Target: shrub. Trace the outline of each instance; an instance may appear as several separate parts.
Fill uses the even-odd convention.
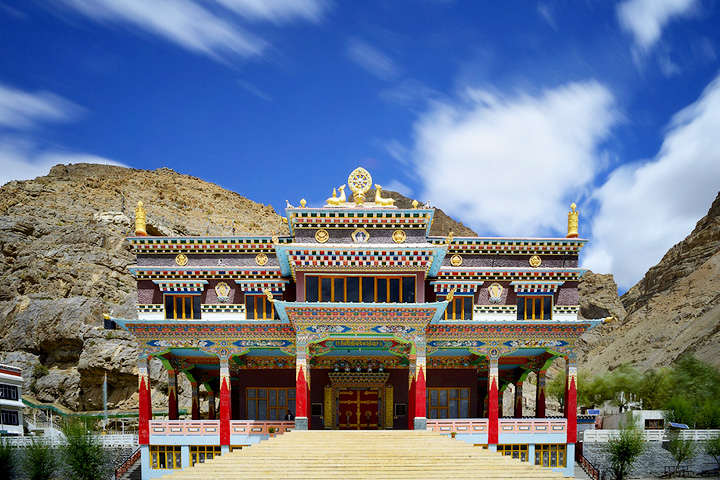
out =
[[[81,422],[75,421],[68,424],[65,429],[66,443],[63,448],[64,457],[67,468],[66,476],[67,480],[103,480],[109,477],[112,467],[107,454],[97,439],[88,433]]]
[[[610,439],[604,450],[610,464],[610,472],[613,480],[624,480],[631,470],[634,462],[643,452],[645,448],[644,439],[636,424],[628,417],[621,427],[620,434]]]
[[[34,437],[30,445],[22,449],[21,463],[21,469],[26,477],[30,480],[51,480],[56,478],[57,468],[57,457],[55,451],[48,442]]]

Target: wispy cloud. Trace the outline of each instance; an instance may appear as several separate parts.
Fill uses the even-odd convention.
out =
[[[633,35],[637,46],[644,51],[648,51],[660,40],[663,28],[674,19],[692,12],[696,4],[696,0],[627,0],[617,5],[617,13],[622,27]]]
[[[32,128],[40,122],[47,122],[66,121],[76,116],[82,109],[76,105],[56,95],[47,92],[29,93],[0,83],[0,129],[21,130]]]
[[[249,58],[261,55],[267,47],[267,41],[247,30],[252,22],[267,21],[278,24],[294,20],[318,20],[325,8],[326,2],[321,0],[215,0],[216,8],[209,8],[206,2],[191,0],[60,0],[64,5],[98,22],[111,22],[140,29],[163,38],[193,52],[205,54],[217,59],[225,59],[230,56]]]
[[[391,59],[374,47],[359,39],[354,38],[349,41],[346,47],[346,54],[348,58],[373,75],[382,80],[389,81],[395,79],[399,74],[399,69]]]
[[[706,89],[697,101],[680,112],[673,118],[658,154],[653,159],[623,166],[614,171],[607,181],[593,196],[599,203],[599,209],[592,223],[593,241],[588,245],[584,265],[598,272],[612,272],[621,288],[629,288],[652,266],[658,262],[670,247],[684,238],[704,215],[720,189],[720,151],[717,147],[717,134],[720,130],[720,75]]]
[[[569,204],[580,197],[594,177],[601,162],[599,147],[617,120],[613,97],[605,87],[593,81],[573,83],[532,96],[528,93],[511,96],[498,96],[479,90],[469,90],[467,96],[456,103],[439,102],[421,117],[414,127],[413,158],[426,189],[420,196],[441,203],[444,210],[482,234],[517,235],[519,231],[527,235],[546,235],[553,231],[562,232]]]
[[[74,120],[82,109],[74,103],[48,92],[32,93],[5,85],[0,85],[0,134],[0,166],[0,186],[12,180],[24,180],[47,174],[51,167],[59,163],[102,163],[120,165],[120,163],[107,159],[91,155],[60,150],[56,146],[52,149],[44,148],[34,136],[35,130],[41,128],[43,123],[52,122],[64,122]]]

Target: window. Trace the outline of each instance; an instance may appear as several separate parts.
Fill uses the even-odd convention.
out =
[[[662,419],[645,419],[645,430],[660,430],[664,429],[664,420]]]
[[[181,454],[181,446],[165,445],[150,445],[151,465],[151,469],[182,469]]]
[[[497,452],[516,459],[519,459],[524,462],[528,462],[528,445],[516,445],[497,445]]]
[[[428,418],[435,419],[469,418],[469,389],[465,388],[427,388],[427,410]]]
[[[323,276],[310,275],[305,278],[306,302],[323,302],[406,303],[415,303],[416,276],[395,277]]]
[[[165,295],[165,303],[166,319],[201,319],[201,310],[200,295]]]
[[[544,467],[565,467],[566,444],[535,444],[535,464]]]
[[[190,446],[191,466],[193,466],[197,463],[205,463],[205,460],[212,460],[216,456],[221,456],[221,446]]]
[[[18,387],[13,385],[0,384],[0,399],[14,400],[18,400]]]
[[[246,300],[246,309],[247,319],[263,319],[270,320],[274,318],[279,318],[272,303],[268,300],[266,295],[252,295],[246,294],[245,298]]]
[[[2,410],[0,413],[0,417],[3,425],[12,425],[16,426],[19,425],[19,416],[18,411],[8,410]]]
[[[247,418],[250,420],[284,420],[288,409],[295,416],[295,388],[246,388],[246,396]]]
[[[454,296],[453,300],[448,305],[444,315],[444,320],[471,320],[472,318],[474,298],[471,296]],[[447,297],[441,297],[441,301],[445,299]]]
[[[517,302],[517,320],[550,320],[552,317],[552,296],[519,296]]]

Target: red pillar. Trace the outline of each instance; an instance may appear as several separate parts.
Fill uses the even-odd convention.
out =
[[[306,376],[306,371],[305,364],[301,366],[298,366],[296,374],[296,417],[305,418],[309,418],[308,411],[308,386]]]
[[[179,417],[178,412],[177,383],[177,376],[176,371],[171,369],[172,370],[168,370],[168,416],[169,420],[178,420]]]
[[[415,400],[414,415],[415,418],[426,418],[426,393],[425,366],[423,361],[422,365],[418,364],[416,370],[417,371],[414,396]]]
[[[499,423],[498,416],[499,412],[498,395],[498,385],[499,379],[498,358],[490,358],[489,362],[488,381],[488,444],[496,445],[498,443],[499,427]]]
[[[151,395],[148,368],[148,357],[144,356],[140,356],[138,362],[139,399],[139,444],[144,445],[149,445],[149,432],[150,434],[149,422],[152,417],[152,410]]]
[[[567,387],[565,401],[565,416],[567,419],[567,443],[576,443],[577,437],[577,371],[576,360],[568,358],[567,362],[566,371]]]
[[[232,415],[231,398],[231,382],[229,370],[229,359],[225,358],[221,358],[220,361],[220,445],[230,445],[230,440],[231,434],[230,423]]]
[[[192,400],[191,411],[191,420],[200,420],[200,416],[199,393],[199,386],[197,382],[193,380],[191,383]]]
[[[538,371],[537,378],[537,386],[536,407],[536,411],[535,418],[546,418],[545,392],[546,370],[543,369]]]

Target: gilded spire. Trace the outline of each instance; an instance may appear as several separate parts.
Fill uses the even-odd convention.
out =
[[[577,204],[573,203],[572,202],[571,207],[572,211],[568,213],[568,229],[567,238],[577,238],[579,235],[578,231],[579,217],[579,211],[576,211]]]
[[[135,210],[135,236],[147,236],[146,227],[146,210],[143,206],[143,202],[139,201]]]

